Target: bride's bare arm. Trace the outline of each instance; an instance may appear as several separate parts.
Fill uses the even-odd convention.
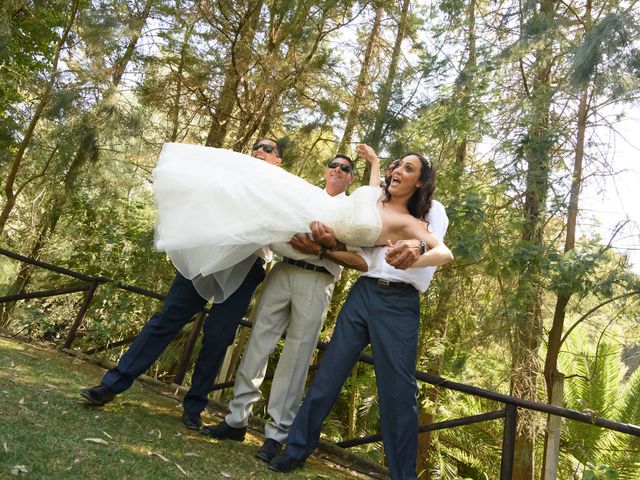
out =
[[[419,268],[443,265],[453,260],[453,256],[450,250],[434,235],[428,231],[426,224],[406,214],[385,214],[383,218],[383,227],[381,238],[384,234],[389,248],[387,252],[387,262],[396,268],[402,269],[411,268]],[[421,241],[426,242],[427,252],[421,255],[422,248]]]
[[[357,144],[356,147],[356,152],[371,164],[369,186],[380,186],[380,161],[375,152],[371,147],[365,144]]]
[[[453,260],[453,255],[446,245],[440,242],[435,246],[428,249],[426,253],[422,254],[421,240],[401,240],[389,246],[386,253],[386,261],[395,268],[403,270],[409,268],[420,268],[443,265]]]
[[[407,213],[397,212],[390,208],[382,207],[379,202],[378,210],[380,215],[382,226],[380,233],[374,244],[380,246],[387,245],[390,240],[393,243],[402,240],[414,239],[427,241],[426,235],[429,233],[425,223]],[[433,245],[429,245],[430,249],[436,246],[435,242]],[[433,240],[438,240],[433,236]]]
[[[437,246],[429,250],[419,258],[416,262],[412,264],[410,268],[421,268],[433,266],[441,266],[454,260],[453,254],[445,244],[439,243]]]

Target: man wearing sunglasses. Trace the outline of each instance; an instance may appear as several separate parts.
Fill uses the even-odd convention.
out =
[[[277,166],[281,164],[282,149],[275,141],[268,139],[264,139],[255,143],[252,148],[252,156],[260,159]]]
[[[220,424],[203,428],[203,434],[216,438],[243,441],[253,405],[260,397],[259,388],[265,376],[268,360],[286,327],[287,335],[273,378],[267,411],[272,419],[265,426],[265,442],[255,455],[267,462],[280,453],[281,444],[286,440],[289,428],[294,419],[301,401],[310,361],[319,336],[321,326],[331,299],[335,282],[339,277],[343,266],[363,271],[368,268],[358,249],[337,251],[325,249],[306,235],[299,234],[291,238],[290,245],[271,245],[275,252],[281,254],[283,259],[272,268],[265,281],[262,296],[256,308],[256,320],[248,343],[237,372],[234,388],[234,397],[229,404],[230,412]],[[326,193],[332,196],[345,195],[345,191],[353,180],[353,162],[346,155],[338,155],[329,162],[325,171]]]
[[[102,406],[112,401],[116,395],[128,389],[136,378],[147,370],[186,324],[192,321],[195,315],[203,310],[208,300],[200,296],[191,280],[177,273],[167,294],[161,311],[152,316],[115,367],[106,372],[99,386],[81,390],[81,395],[87,402],[95,406]],[[268,247],[255,252],[255,262],[238,289],[226,300],[213,306],[204,322],[202,346],[195,364],[190,388],[184,399],[182,420],[187,428],[197,430],[202,426],[201,413],[206,406],[212,386],[227,349],[234,339],[239,322],[245,314],[255,290],[265,277],[263,265],[273,257]],[[282,148],[273,139],[262,139],[252,147],[252,156],[274,165],[280,165],[282,158]]]

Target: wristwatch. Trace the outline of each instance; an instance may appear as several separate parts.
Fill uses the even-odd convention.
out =
[[[420,240],[420,255],[422,255],[426,253],[427,251],[427,245],[425,240]]]
[[[321,258],[321,260],[325,258],[327,250],[324,246],[321,246],[319,251],[317,255],[320,260]]]

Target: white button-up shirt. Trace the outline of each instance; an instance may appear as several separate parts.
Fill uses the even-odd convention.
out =
[[[397,269],[386,262],[385,257],[387,247],[363,248],[363,257],[366,261],[369,267],[368,271],[361,274],[364,276],[384,279],[393,282],[402,282],[410,284],[415,287],[418,291],[422,292],[426,291],[435,272],[437,267],[411,268],[404,270]],[[427,219],[431,232],[441,241],[443,241],[449,222],[446,212],[442,204],[436,200],[432,200],[432,204]]]

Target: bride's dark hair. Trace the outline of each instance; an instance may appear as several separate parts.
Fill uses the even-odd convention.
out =
[[[423,155],[415,152],[408,152],[402,157],[403,159],[412,155],[418,158],[421,163],[421,172],[419,180],[422,184],[414,193],[408,202],[407,209],[411,215],[421,220],[425,220],[431,207],[431,203],[435,188],[435,170],[432,166],[431,162],[426,159]],[[384,189],[385,197],[385,201],[390,200],[390,195],[388,190],[390,182],[386,182]]]

